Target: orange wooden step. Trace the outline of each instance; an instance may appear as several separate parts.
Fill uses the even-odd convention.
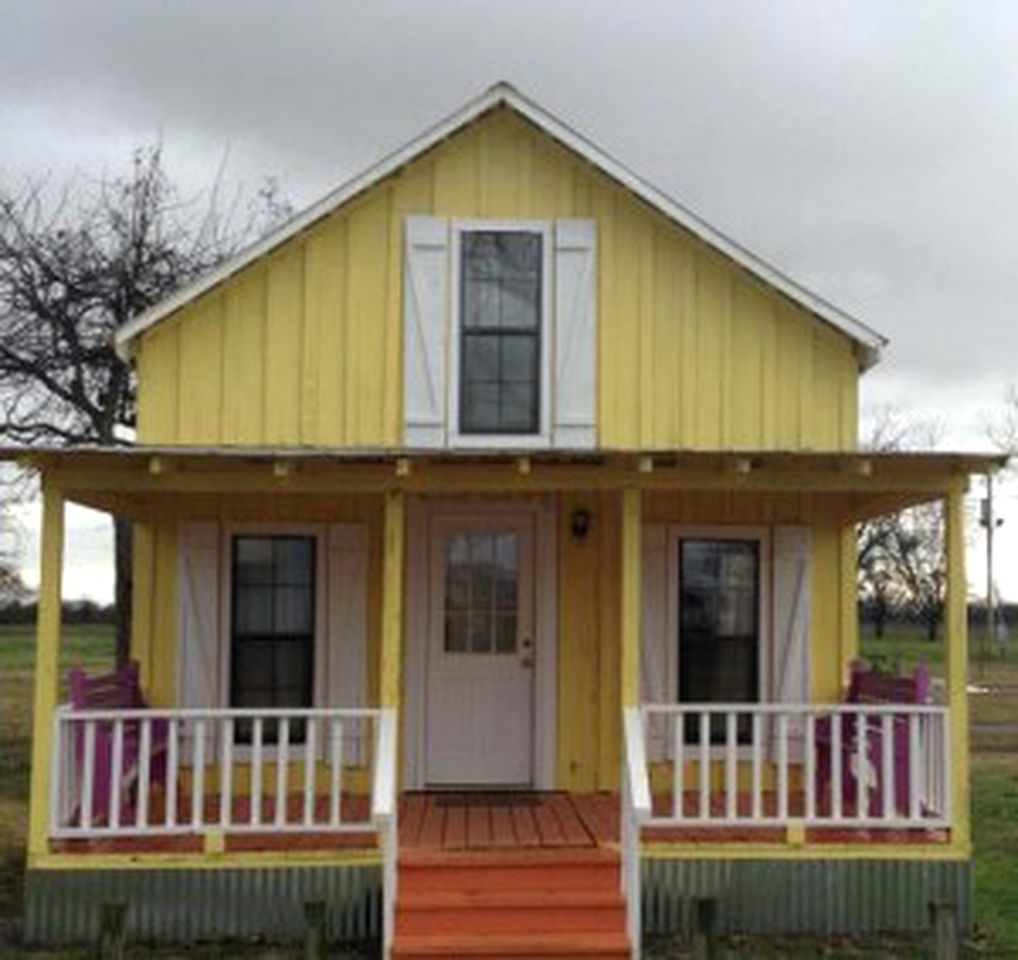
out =
[[[535,852],[526,854],[441,856],[402,858],[399,865],[400,898],[417,894],[492,891],[508,891],[528,893],[566,891],[592,891],[617,892],[619,888],[620,869],[618,855],[594,855],[597,851],[546,852],[556,855],[537,857]]]
[[[394,956],[400,960],[428,957],[470,957],[476,960],[517,960],[524,957],[530,960],[548,960],[565,957],[591,957],[623,960],[630,957],[628,937],[625,933],[569,933],[559,933],[483,935],[457,935],[413,936],[397,935],[393,950]]]
[[[487,890],[467,892],[423,893],[399,897],[396,916],[396,933],[405,935],[544,933],[570,932],[581,933],[609,933],[625,930],[625,903],[618,891],[540,891]]]

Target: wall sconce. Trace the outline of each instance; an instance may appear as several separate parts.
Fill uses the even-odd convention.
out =
[[[572,512],[570,520],[571,522],[571,532],[574,542],[581,543],[585,541],[589,532],[592,520],[592,516],[590,511],[584,508],[578,508]]]

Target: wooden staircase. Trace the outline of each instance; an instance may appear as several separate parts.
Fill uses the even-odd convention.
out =
[[[482,852],[406,851],[400,856],[393,957],[403,959],[431,957],[465,957],[498,960],[505,958],[627,958],[632,955],[626,929],[626,905],[620,890],[620,857],[611,849],[564,847],[560,849],[496,850]]]

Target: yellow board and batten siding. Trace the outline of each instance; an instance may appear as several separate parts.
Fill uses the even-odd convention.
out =
[[[672,223],[518,116],[504,109],[489,114],[144,334],[137,345],[139,380],[139,441],[152,444],[305,445],[393,447],[402,445],[402,275],[404,218],[410,214],[507,219],[593,218],[598,230],[598,441],[603,448],[776,449],[851,450],[856,442],[858,360],[852,342]]]

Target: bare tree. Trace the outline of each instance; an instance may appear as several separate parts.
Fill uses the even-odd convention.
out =
[[[985,427],[987,436],[993,445],[1002,453],[1008,456],[1018,456],[1018,385],[1010,384],[1006,387],[1002,407],[996,414],[986,418]]]
[[[167,177],[160,146],[136,150],[128,175],[71,182],[55,199],[45,183],[34,183],[13,192],[0,189],[0,441],[30,444],[117,444],[127,442],[135,423],[135,391],[131,369],[113,350],[113,332],[122,324],[231,255],[240,245],[291,212],[272,181],[244,208],[243,191],[236,190],[229,205],[222,202],[219,177],[195,199],[182,200]],[[131,598],[130,523],[114,517],[116,553],[117,653],[122,660],[128,653]]]
[[[935,637],[942,618],[946,581],[942,510],[939,504],[931,503],[880,516],[860,525],[858,533],[858,571],[860,596],[872,619],[876,636],[883,638],[888,620],[896,616],[907,616],[922,623],[930,640]],[[936,448],[944,430],[937,421],[916,417],[900,404],[877,407],[868,414],[863,448],[884,452]]]

